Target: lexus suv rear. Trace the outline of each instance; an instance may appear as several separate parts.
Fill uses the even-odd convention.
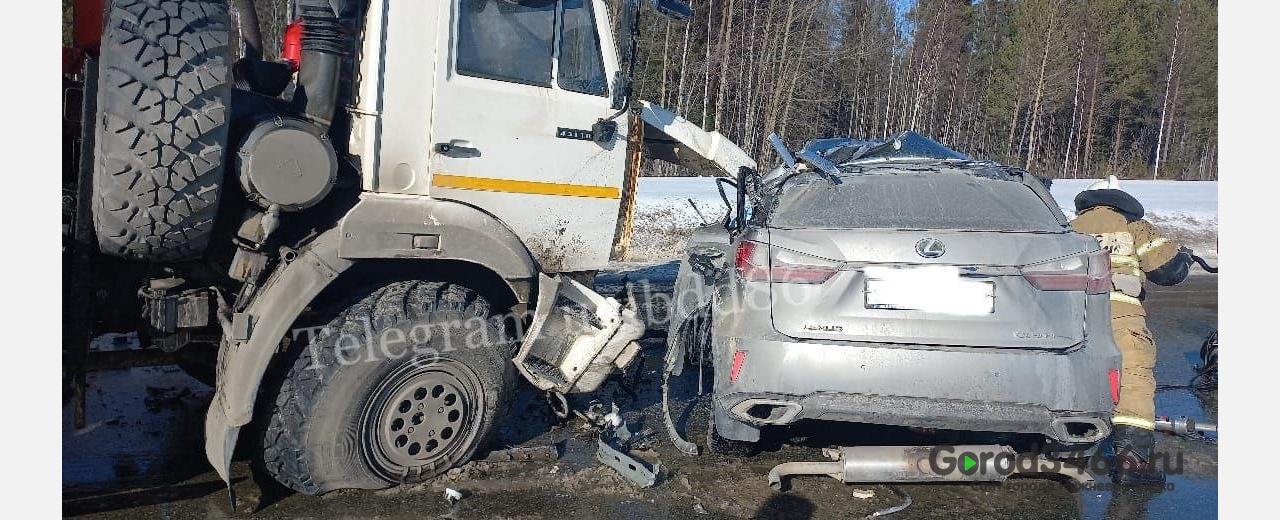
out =
[[[1109,258],[1094,238],[1074,232],[1042,183],[1026,172],[992,163],[974,161],[909,131],[885,143],[830,140],[819,142],[799,155],[817,163],[778,168],[764,177],[744,216],[720,229],[704,228],[692,237],[676,283],[675,326],[670,341],[709,349],[714,371],[713,439],[756,442],[763,426],[783,426],[807,419],[973,431],[1041,434],[1064,445],[1090,445],[1109,435],[1111,410],[1118,399],[1119,354],[1111,336],[1109,318]]]

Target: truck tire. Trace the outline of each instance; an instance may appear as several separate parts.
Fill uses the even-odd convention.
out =
[[[228,13],[225,0],[111,0],[107,11],[100,56],[95,129],[95,162],[92,191],[92,214],[100,250],[109,255],[141,261],[177,261],[197,258],[205,251],[214,225],[222,182],[230,94]]]
[[[444,282],[403,281],[384,286],[353,305],[341,310],[297,355],[280,381],[261,440],[261,467],[276,480],[295,491],[313,495],[344,488],[377,489],[429,479],[469,460],[492,437],[505,413],[515,386],[514,366],[504,355],[512,340],[501,318],[493,314],[487,301],[469,288]]]

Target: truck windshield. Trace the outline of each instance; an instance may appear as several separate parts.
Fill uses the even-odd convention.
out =
[[[898,163],[868,170],[863,173],[841,175],[841,184],[832,184],[812,174],[789,181],[777,195],[768,222],[769,227],[782,228],[852,229],[863,228],[1061,232],[1065,230],[1059,211],[1047,205],[1033,189],[1017,180],[987,177],[933,163]]]

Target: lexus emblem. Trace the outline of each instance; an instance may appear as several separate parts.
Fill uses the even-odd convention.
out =
[[[941,256],[945,253],[945,247],[942,242],[934,238],[925,238],[918,241],[915,246],[916,251],[922,258],[937,258]]]

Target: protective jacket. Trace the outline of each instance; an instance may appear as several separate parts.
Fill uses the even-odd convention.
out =
[[[1111,295],[1113,316],[1145,315],[1141,302],[1144,296],[1144,278],[1159,285],[1174,285],[1184,280],[1189,270],[1191,259],[1175,242],[1159,235],[1150,223],[1142,219],[1144,212],[1142,205],[1134,198],[1121,190],[1111,189],[1096,189],[1081,192],[1075,200],[1078,216],[1070,224],[1076,231],[1097,236],[1101,246],[1110,253],[1113,288]]]

